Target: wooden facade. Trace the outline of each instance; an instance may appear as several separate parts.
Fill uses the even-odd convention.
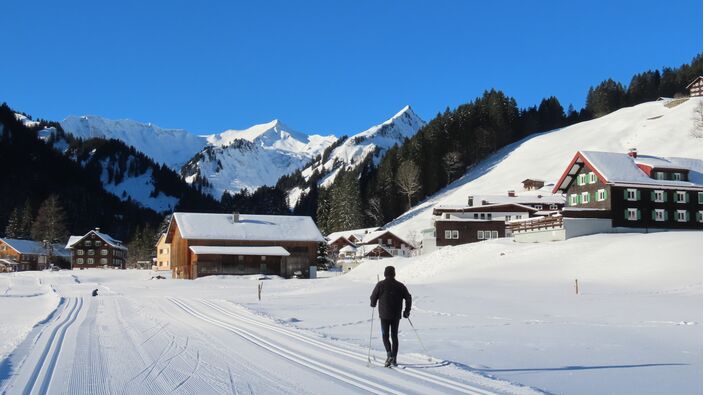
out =
[[[165,233],[160,236],[156,246],[156,270],[170,270],[170,251],[171,245],[168,243],[166,243],[166,235]]]
[[[319,241],[258,240],[184,238],[176,220],[172,218],[165,240],[170,246],[170,257],[172,276],[178,279],[194,279],[204,275],[225,274],[274,274],[289,277],[293,276],[295,272],[300,271],[306,278],[309,273],[309,267],[315,264]],[[284,248],[290,255],[286,257],[231,255],[221,255],[199,256],[191,251],[192,246],[232,247],[241,246],[258,246],[262,247],[279,246]]]
[[[24,253],[13,248],[12,245],[4,240],[0,239],[0,259],[6,259],[14,262],[15,264],[13,270],[19,271],[36,270],[41,270],[45,268],[38,265],[40,253]]]
[[[687,87],[688,91],[689,89],[690,97],[702,96],[704,91],[704,84],[702,76],[699,76],[688,85]]]
[[[99,268],[125,269],[128,249],[120,242],[100,232],[96,229],[81,237],[72,236],[72,240],[67,248],[71,249],[71,259],[73,269]]]
[[[587,160],[573,161],[569,168],[571,180],[566,181],[565,174],[557,184],[565,194],[568,206],[562,213],[567,218],[603,218],[611,219],[612,227],[680,229],[702,229],[702,187],[688,184],[689,178],[688,170],[674,167],[666,168],[638,165],[639,169],[653,182],[628,184],[610,182],[607,177],[599,173]],[[684,182],[679,185],[673,182]]]
[[[536,179],[526,179],[522,181],[523,186],[525,190],[535,190],[539,189],[543,187],[545,183],[545,181]]]
[[[436,239],[436,244],[438,247],[447,246],[452,246],[477,242],[490,239],[506,237],[506,224],[504,220],[444,220],[440,219],[435,221]]]

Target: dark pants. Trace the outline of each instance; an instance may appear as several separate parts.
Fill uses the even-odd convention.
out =
[[[398,351],[398,331],[400,319],[380,319],[381,323],[382,337],[383,341],[387,354],[391,354],[392,357],[396,358]],[[391,343],[390,340],[390,336],[391,338]]]

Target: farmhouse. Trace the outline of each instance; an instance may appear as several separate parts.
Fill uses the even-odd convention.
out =
[[[507,225],[507,221],[531,217],[538,212],[538,208],[515,203],[501,203],[497,204],[486,204],[478,206],[460,206],[440,205],[433,208],[433,217],[435,229],[435,245],[438,247],[471,243],[489,239],[499,238],[511,236]]]
[[[690,96],[690,97],[701,96],[703,95],[704,89],[703,91],[704,86],[703,77],[699,76],[689,83],[686,88],[689,90]]]
[[[545,185],[545,181],[540,179],[530,179],[530,178],[522,181],[523,186],[525,190],[536,190],[541,189]]]
[[[350,231],[331,233],[328,237],[328,246],[330,254],[336,259],[348,260],[366,258],[383,258],[397,256],[410,257],[415,247],[410,243],[388,230],[379,228],[368,228]]]
[[[256,215],[237,214],[174,213],[166,233],[165,242],[170,244],[170,261],[173,278],[192,279],[209,275],[232,274],[273,274],[290,277],[298,270],[308,276],[309,266],[314,265],[318,245],[325,240],[311,218],[306,216]]]
[[[154,270],[171,270],[170,259],[170,244],[166,242],[166,233],[160,234],[160,236],[156,245],[156,255],[155,264]]]
[[[576,153],[555,185],[553,192],[565,194],[568,205],[563,211],[566,238],[585,234],[620,231],[646,231],[670,229],[702,229],[702,160],[686,158],[668,158],[653,156],[639,155],[634,148],[627,153],[580,151]]]
[[[65,248],[71,251],[71,260],[73,269],[93,268],[103,268],[124,269],[128,249],[123,245],[121,241],[113,238],[110,235],[100,232],[100,228],[96,228],[81,236],[71,236]]]
[[[61,244],[46,245],[42,242],[30,240],[4,238],[0,240],[0,259],[4,260],[3,266],[13,271],[42,270],[48,268],[49,264],[53,263],[59,266],[65,267],[69,267],[69,254]]]

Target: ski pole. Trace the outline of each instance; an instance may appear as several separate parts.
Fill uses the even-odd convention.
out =
[[[373,321],[375,309],[373,306],[372,311],[370,329],[370,335],[368,357],[368,365],[370,368],[372,364],[371,359],[372,336],[373,330]]]
[[[423,350],[426,355],[429,355],[419,335],[417,331],[413,325],[412,322],[408,316],[407,318],[413,330],[423,349]],[[432,362],[432,358],[429,356],[428,359],[429,362]]]

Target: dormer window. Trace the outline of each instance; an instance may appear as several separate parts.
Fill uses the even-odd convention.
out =
[[[677,181],[681,181],[682,179],[682,173],[672,173],[672,180]]]
[[[660,180],[664,180],[665,178],[664,173],[659,171],[657,172],[655,172],[655,179]]]
[[[625,199],[629,201],[636,201],[640,200],[640,193],[641,192],[636,189],[629,189],[631,188],[624,190]]]

